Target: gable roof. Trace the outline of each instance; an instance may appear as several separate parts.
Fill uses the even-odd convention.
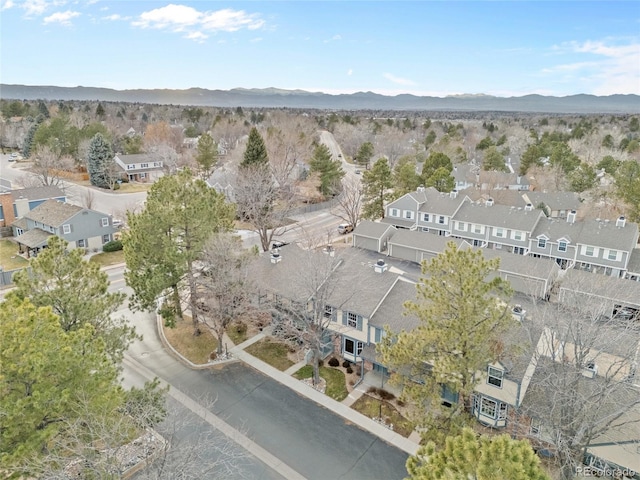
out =
[[[546,205],[553,210],[578,210],[581,205],[581,201],[579,195],[574,192],[544,192],[531,191],[521,195],[536,207],[541,203]]]
[[[364,237],[379,239],[389,230],[395,228],[389,224],[383,223],[375,222],[368,220],[362,220],[357,226],[354,231],[354,235],[358,235]]]
[[[160,161],[160,159],[154,157],[153,155],[145,153],[140,154],[117,154],[116,157],[123,163],[127,165],[131,164],[144,163],[148,163]]]
[[[459,246],[463,244],[463,240],[453,237],[448,237],[421,232],[401,229],[396,232],[389,240],[388,243],[394,245],[413,248],[428,252],[440,253],[445,250],[449,242],[454,242]]]
[[[634,248],[630,256],[629,261],[627,265],[627,272],[635,274],[640,274],[640,248]]]
[[[406,301],[416,301],[416,284],[399,278],[394,284],[370,319],[369,324],[376,327],[381,328],[388,326],[394,333],[398,333],[403,330],[408,331],[412,330],[420,325],[420,320],[413,314],[405,315],[405,310],[404,305]]]
[[[59,226],[69,219],[85,209],[81,207],[58,201],[54,199],[51,199],[44,202],[23,216],[27,219],[55,227]]]
[[[455,195],[453,196],[449,193],[440,192],[432,187],[428,187],[424,192],[427,201],[420,205],[419,211],[426,213],[434,213],[451,216],[458,210],[461,205],[469,200],[466,196]]]
[[[54,198],[65,197],[64,192],[59,188],[55,186],[40,186],[38,187],[33,187],[21,189],[11,190],[11,194],[14,202],[18,199],[22,198],[30,200],[38,200]]]
[[[638,224],[627,222],[624,227],[616,227],[615,221],[591,220],[576,221],[572,223],[565,220],[558,220],[546,217],[539,222],[532,234],[533,239],[545,234],[552,242],[564,238],[569,239],[573,245],[577,243],[620,250],[631,251],[635,247],[638,237]]]
[[[479,205],[474,202],[465,202],[456,213],[454,220],[522,231],[532,231],[536,225],[544,215],[540,210],[527,211],[503,205],[491,205],[493,206]]]

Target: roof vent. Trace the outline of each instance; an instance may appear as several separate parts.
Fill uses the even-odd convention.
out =
[[[424,192],[425,190],[425,189],[424,185],[421,185],[417,187],[417,192]]]
[[[485,206],[489,207],[493,206],[494,202],[493,198],[488,198],[485,203]]]
[[[272,264],[276,264],[280,262],[282,259],[278,248],[273,248],[275,249],[272,249],[270,257],[271,258],[271,262]]]
[[[625,217],[624,216],[620,216],[616,221],[616,227],[621,228],[625,227],[626,221]]]
[[[529,203],[528,202],[525,206],[524,210],[527,211],[533,211],[533,204]]]
[[[450,198],[455,199],[457,197],[458,191],[455,189],[450,192]]]
[[[383,259],[379,259],[374,266],[374,268],[375,272],[380,273],[381,273],[385,272],[388,268],[388,266]]]
[[[571,210],[567,215],[567,222],[572,224],[575,223],[576,217],[576,212],[575,210]]]
[[[323,253],[333,257],[335,256],[335,250],[333,246],[329,244],[323,249]]]

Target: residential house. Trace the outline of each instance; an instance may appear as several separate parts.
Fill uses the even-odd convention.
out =
[[[151,154],[134,154],[126,155],[118,153],[114,159],[116,163],[120,168],[129,181],[142,182],[153,182],[164,175],[163,166],[163,161]]]
[[[0,226],[7,227],[13,224],[16,219],[20,218],[47,200],[54,199],[62,202],[66,202],[66,196],[62,190],[54,186],[41,186],[36,187],[12,190],[0,194]]]
[[[395,234],[396,230],[392,225],[384,223],[373,222],[368,220],[363,220],[358,224],[353,232],[352,239],[352,246],[377,252],[385,252],[387,249],[387,241]]]
[[[640,248],[634,248],[629,256],[629,260],[627,264],[627,271],[625,275],[625,278],[633,281],[640,282]]]
[[[526,191],[531,189],[530,182],[526,176],[522,176],[512,171],[508,172],[489,171],[481,170],[478,176],[478,186],[483,190],[509,190]]]
[[[13,224],[15,240],[21,252],[26,252],[28,257],[46,247],[49,236],[56,235],[69,242],[69,248],[83,248],[96,251],[102,248],[104,244],[112,240],[117,229],[113,226],[112,216],[96,211],[51,199],[44,202],[27,213],[17,222]]]
[[[536,208],[542,208],[547,216],[553,218],[566,218],[570,211],[574,211],[578,212],[582,205],[582,202],[578,194],[574,192],[545,192],[529,191],[522,194],[522,198],[528,203],[530,203]]]

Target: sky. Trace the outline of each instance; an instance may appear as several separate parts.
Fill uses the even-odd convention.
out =
[[[184,89],[195,87],[208,89],[259,88],[297,89],[334,94],[372,91],[384,95],[410,94],[441,97],[464,94],[485,94],[506,97],[533,94],[564,96],[583,93],[597,95],[640,94],[640,1],[417,1],[216,1],[0,0],[0,83],[12,84],[103,87],[117,89]]]

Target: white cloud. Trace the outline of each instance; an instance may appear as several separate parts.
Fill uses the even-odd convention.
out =
[[[334,41],[338,41],[342,40],[342,39],[341,35],[337,34],[335,35],[329,39],[328,40],[324,40],[324,43],[328,43]]]
[[[408,79],[402,78],[389,73],[385,73],[384,72],[383,77],[392,82],[399,85],[408,86],[412,86],[416,85],[416,83]]]
[[[117,14],[113,14],[108,16],[102,17],[102,20],[115,21],[124,19],[121,15]]]
[[[44,18],[43,21],[44,24],[49,24],[58,23],[64,26],[71,26],[71,20],[81,15],[80,12],[72,11],[68,11],[64,12],[57,12],[51,15]]]
[[[133,21],[131,25],[142,28],[152,28],[177,32],[188,31],[189,33],[186,37],[197,41],[201,41],[209,37],[202,31],[213,32],[234,32],[242,29],[255,30],[263,27],[265,22],[253,14],[248,14],[244,11],[240,10],[224,9],[216,11],[200,11],[194,8],[183,5],[170,4],[164,7],[142,13],[137,20]]]
[[[584,85],[586,89],[585,93],[591,93],[596,95],[627,94],[640,94],[640,83],[639,79],[640,65],[640,43],[635,39],[623,44],[612,39],[598,41],[570,42],[553,47],[554,53],[563,54],[570,54],[578,59],[587,58],[582,61],[575,61],[557,65],[543,70],[546,75],[558,74],[563,76],[559,79],[564,82],[579,82]]]
[[[351,76],[353,74],[353,70],[352,69],[348,69],[347,74],[349,76]]]
[[[263,38],[261,37],[257,37],[252,39],[249,41],[252,43],[258,43],[263,41]]]
[[[28,17],[33,16],[39,16],[44,14],[46,10],[52,7],[58,7],[63,5],[67,2],[64,0],[27,0],[18,6],[25,10],[25,13]]]
[[[208,37],[208,35],[198,31],[194,31],[196,32],[191,32],[187,34],[184,38],[190,39],[195,41],[199,43],[203,43]]]
[[[15,6],[14,2],[11,0],[3,0],[5,1],[0,1],[0,11],[9,9]]]

